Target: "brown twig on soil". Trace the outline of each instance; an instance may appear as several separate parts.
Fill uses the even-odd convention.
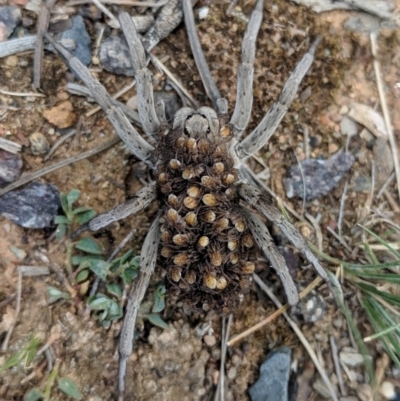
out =
[[[371,48],[372,54],[374,58],[373,63],[376,79],[379,96],[384,118],[386,128],[388,135],[391,148],[395,171],[399,197],[400,199],[400,167],[397,146],[392,126],[391,121],[390,115],[383,86],[381,70],[379,61],[377,59],[377,39],[375,33],[370,33]]]
[[[21,303],[22,285],[22,274],[20,271],[18,274],[17,295],[16,300],[17,298],[17,300],[14,319],[7,333],[2,345],[1,351],[3,352],[7,351],[8,344],[15,327],[17,322],[20,310]]]
[[[6,193],[23,185],[28,183],[33,180],[43,176],[49,173],[57,170],[66,166],[82,160],[102,152],[120,142],[120,137],[116,137],[92,149],[75,156],[71,157],[32,173],[26,175],[20,179],[0,190],[0,197]]]
[[[331,398],[335,401],[339,401],[335,389],[330,381],[328,376],[326,372],[320,363],[315,352],[312,348],[310,344],[305,337],[298,326],[287,314],[288,313],[283,312],[283,315],[297,336],[308,353],[315,366],[318,371],[330,394]],[[257,274],[253,274],[254,280],[275,304],[279,308],[283,307],[279,300],[278,300],[270,289],[261,279]]]
[[[39,18],[37,32],[37,36],[35,44],[34,57],[33,86],[36,88],[40,88],[41,75],[42,71],[43,61],[43,41],[44,35],[47,31],[50,19],[50,11],[52,7],[53,7],[57,0],[46,0],[42,6]]]
[[[327,230],[344,246],[347,250],[348,251],[351,253],[352,251],[351,247],[349,246],[343,237],[338,234],[329,226],[327,226]]]
[[[260,329],[272,321],[285,312],[289,309],[289,305],[285,304],[266,318],[257,324],[234,337],[228,341],[228,346],[230,347],[239,341],[251,334]],[[302,299],[322,282],[322,277],[318,277],[299,294],[299,298]]]

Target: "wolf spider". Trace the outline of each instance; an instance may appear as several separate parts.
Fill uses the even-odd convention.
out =
[[[152,224],[142,247],[139,274],[132,286],[127,304],[119,345],[119,400],[123,399],[127,360],[132,351],[135,323],[140,304],[144,296],[159,255],[163,262],[168,287],[172,293],[190,307],[205,311],[213,309],[226,315],[233,310],[249,286],[250,277],[254,270],[255,242],[281,278],[289,305],[295,305],[299,299],[297,290],[284,259],[278,250],[267,228],[255,211],[277,225],[289,240],[314,267],[318,274],[329,283],[328,276],[297,229],[252,185],[247,182],[244,161],[266,144],[285,114],[296,94],[300,83],[312,64],[316,48],[320,38],[316,39],[297,65],[285,84],[277,102],[273,104],[257,127],[242,139],[252,111],[252,93],[256,37],[262,21],[263,0],[258,0],[252,13],[243,39],[241,61],[238,71],[236,105],[232,116],[229,120],[227,102],[220,94],[212,78],[196,33],[191,0],[182,0],[185,22],[191,48],[206,92],[214,108],[202,107],[196,110],[186,107],[176,111],[172,126],[166,121],[163,102],[154,104],[151,74],[147,67],[145,51],[131,18],[127,13],[119,14],[119,20],[128,44],[137,85],[138,109],[143,130],[149,136],[147,141],[141,137],[125,115],[115,104],[105,89],[80,61],[47,35],[48,39],[67,61],[69,66],[88,87],[93,97],[102,108],[125,144],[138,159],[144,161],[153,172],[155,182],[139,190],[132,199],[110,211],[95,217],[80,230],[96,231],[116,221],[138,212],[157,199],[160,204],[160,211]],[[159,242],[162,246],[158,253]]]

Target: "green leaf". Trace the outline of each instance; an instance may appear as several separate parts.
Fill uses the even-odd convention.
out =
[[[357,276],[370,280],[374,279],[379,280],[386,282],[390,282],[396,284],[400,284],[400,276],[399,274],[379,273],[367,273],[361,272],[357,274],[359,275]]]
[[[400,297],[393,294],[391,294],[387,292],[378,290],[375,286],[361,282],[356,284],[360,287],[358,288],[360,288],[366,292],[380,296],[383,299],[389,302],[393,305],[395,305],[400,306]]]
[[[133,250],[131,249],[129,250],[120,258],[119,257],[119,262],[120,264],[124,264],[132,255],[133,254]]]
[[[396,258],[400,259],[400,253],[392,247],[391,248],[390,244],[385,241],[379,236],[367,228],[359,224],[360,228],[361,227],[377,240],[380,243],[385,246],[388,250],[392,252],[392,253]]]
[[[56,233],[56,239],[59,241],[64,237],[66,232],[66,227],[68,227],[64,224],[60,224],[57,226]]]
[[[51,286],[48,286],[47,289],[49,297],[49,303],[53,303],[58,300],[61,299],[65,299],[69,300],[70,299],[70,295],[67,293],[63,292],[56,288]]]
[[[68,206],[68,202],[67,197],[65,194],[61,194],[60,197],[61,204],[63,211],[67,214],[68,214],[70,210]]]
[[[89,261],[88,262],[90,270],[103,280],[107,278],[108,272],[109,274],[110,263],[103,260],[93,260],[93,259]]]
[[[44,394],[37,388],[33,388],[26,393],[24,397],[24,401],[37,401],[44,397]]]
[[[86,212],[91,211],[92,211],[92,208],[86,206],[82,206],[77,208],[72,211],[72,214],[75,215]]]
[[[99,246],[96,241],[89,237],[84,237],[75,244],[75,248],[76,248],[90,254],[101,255],[102,252],[100,247]]]
[[[100,296],[92,301],[88,303],[89,307],[93,310],[98,310],[98,311],[102,310],[106,310],[107,311],[111,305],[112,301],[112,300],[105,296],[99,294]]]
[[[121,305],[118,303],[113,301],[109,309],[109,316],[111,320],[116,320],[120,319],[123,315],[123,313]]]
[[[81,194],[80,190],[74,189],[67,194],[67,200],[69,209],[70,211],[72,209],[72,205],[78,200]]]
[[[72,255],[71,261],[74,266],[78,266],[79,264],[80,268],[82,268],[89,267],[90,263],[90,261],[95,260],[104,260],[103,256],[101,255],[74,255],[73,257]],[[82,266],[80,265],[84,265],[82,264],[86,262],[86,265]]]
[[[93,210],[88,210],[88,211],[77,214],[75,218],[79,225],[82,225],[86,223],[98,214]]]
[[[153,313],[159,313],[163,311],[165,307],[165,304],[164,297],[155,297],[155,301],[152,310]]]
[[[81,270],[76,277],[77,284],[78,283],[80,283],[86,281],[89,275],[89,270],[87,269],[83,269],[85,270]]]
[[[138,269],[140,264],[140,255],[133,257],[132,260],[130,262],[130,267],[134,269]]]
[[[138,275],[138,271],[134,269],[130,268],[128,268],[124,270],[121,275],[125,285],[129,285],[137,276]]]
[[[112,284],[107,284],[107,290],[110,294],[115,296],[118,298],[120,298],[121,297],[123,292],[121,287],[120,285],[115,283],[110,283]]]
[[[150,314],[145,316],[152,324],[163,329],[167,329],[168,328],[168,324],[163,320],[161,318],[158,314]]]
[[[69,378],[66,377],[58,379],[58,386],[60,390],[70,397],[76,400],[81,400],[83,397],[82,393],[79,390],[75,382]]]
[[[65,216],[61,215],[57,216],[56,216],[54,220],[55,224],[67,224],[65,225],[71,224],[70,220]]]

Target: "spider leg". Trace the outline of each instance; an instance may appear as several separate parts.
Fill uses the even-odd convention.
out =
[[[239,196],[261,213],[270,221],[278,226],[289,240],[305,257],[314,267],[317,272],[327,283],[330,288],[332,288],[330,280],[327,273],[321,265],[316,257],[308,246],[306,241],[297,229],[280,213],[279,209],[269,203],[256,188],[246,184],[241,184],[239,187]]]
[[[134,330],[138,312],[141,302],[144,297],[147,288],[157,260],[158,247],[160,238],[160,215],[158,215],[150,228],[145,240],[141,251],[140,270],[136,279],[134,281],[129,296],[119,342],[119,373],[118,377],[119,385],[119,401],[123,401],[125,386],[125,378],[127,363],[128,359],[132,352],[134,335]]]
[[[273,104],[257,127],[242,141],[236,146],[236,153],[240,159],[244,159],[250,156],[259,150],[267,142],[274,132],[290,106],[297,92],[299,85],[312,64],[317,46],[321,39],[321,37],[317,37],[309,49],[302,58],[286,82],[280,94],[277,102]]]
[[[201,46],[195,25],[191,0],[182,0],[183,10],[186,29],[190,44],[191,49],[199,72],[207,95],[220,115],[223,115],[227,113],[227,103],[226,99],[221,98],[219,91],[212,77]]]
[[[128,13],[124,12],[119,15],[119,21],[127,42],[129,48],[132,64],[137,85],[138,110],[144,131],[150,136],[155,139],[160,127],[160,122],[157,116],[154,103],[151,73],[147,67],[145,52],[143,46],[131,17]]]
[[[272,266],[276,271],[279,276],[285,291],[289,305],[295,305],[298,303],[299,299],[298,293],[295,285],[285,261],[284,257],[279,252],[267,228],[259,218],[257,215],[242,207],[242,210],[250,229],[259,247],[270,262]]]
[[[156,185],[149,185],[136,192],[133,198],[122,204],[112,209],[105,213],[98,215],[82,226],[72,234],[72,238],[76,237],[87,230],[94,232],[99,230],[111,224],[112,223],[134,214],[148,206],[157,196]]]
[[[153,169],[155,168],[154,164],[151,158],[154,148],[142,138],[130,123],[128,119],[118,107],[116,107],[113,100],[102,85],[95,79],[87,68],[81,63],[79,59],[75,57],[67,50],[53,39],[50,35],[46,33],[45,37],[66,60],[70,68],[85,84],[89,89],[93,97],[102,108],[118,134],[129,149],[137,158],[143,161]]]
[[[238,69],[237,77],[237,92],[235,108],[232,116],[230,122],[232,126],[233,132],[236,138],[240,138],[243,132],[247,126],[251,115],[253,100],[253,85],[254,63],[256,47],[256,41],[262,18],[264,0],[258,0],[252,13],[246,29],[242,44],[242,59]]]

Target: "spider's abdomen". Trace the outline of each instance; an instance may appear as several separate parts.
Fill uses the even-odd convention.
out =
[[[249,286],[249,278],[254,270],[253,255],[254,240],[240,212],[239,201],[235,185],[238,175],[223,138],[211,135],[199,135],[195,138],[182,134],[182,130],[175,130],[165,137],[159,147],[160,161],[156,174],[163,213],[160,252],[163,267],[166,271],[167,283],[171,293],[193,309],[202,310],[215,310],[225,314],[235,308],[242,294]]]

